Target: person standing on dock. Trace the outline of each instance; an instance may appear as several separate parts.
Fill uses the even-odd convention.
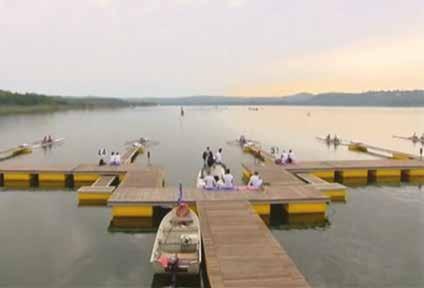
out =
[[[423,152],[423,147],[421,147],[420,150],[420,160],[422,160]]]
[[[212,151],[210,149],[209,152],[207,159],[207,165],[210,169],[215,163],[215,159]]]
[[[286,161],[290,164],[293,164],[295,161],[295,155],[293,151],[291,150],[289,150],[288,157],[288,161]]]
[[[203,152],[202,157],[202,158],[204,162],[204,165],[206,168],[207,164],[207,160],[209,156],[210,151],[210,147],[206,147],[206,150]]]
[[[288,155],[286,151],[284,149],[281,155],[281,165],[286,165],[288,161]]]
[[[218,164],[223,165],[223,159],[222,152],[222,148],[219,148],[215,155],[215,163]]]

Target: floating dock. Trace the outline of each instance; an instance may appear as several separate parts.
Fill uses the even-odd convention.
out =
[[[341,184],[335,183],[330,183],[312,174],[304,173],[299,173],[300,176],[288,171],[281,166],[275,165],[258,165],[242,163],[243,171],[243,178],[248,179],[256,170],[264,181],[264,184],[272,187],[276,187],[286,185],[299,186],[297,187],[308,186],[309,188],[313,188],[319,191],[324,195],[328,196],[333,201],[346,201],[347,188]]]
[[[424,161],[414,160],[390,160],[356,160],[326,161],[302,162],[284,166],[284,169],[295,174],[300,173],[310,173],[329,182],[333,182],[336,180],[343,183],[348,183],[352,180],[363,180],[364,184],[376,182],[384,183],[389,182],[399,183],[402,181],[413,181],[415,179],[424,177]]]
[[[78,205],[106,205],[109,198],[111,194],[112,194],[116,187],[116,186],[112,184],[118,184],[119,180],[119,177],[115,175],[104,175],[106,176],[101,176],[90,186],[83,186],[78,189]]]
[[[200,221],[207,273],[211,287],[294,287],[302,288],[309,286],[302,274],[298,270],[295,264],[269,230],[247,201],[199,201],[197,207]]]
[[[352,151],[367,153],[374,156],[390,159],[401,160],[419,160],[418,156],[390,149],[388,149],[371,145],[359,142],[352,142],[352,143],[348,145],[348,149]]]
[[[327,205],[330,199],[311,186],[305,185],[294,186],[286,185],[284,186],[271,186],[261,190],[225,191],[226,190],[211,191],[194,188],[183,188],[183,199],[193,208],[198,201],[246,201],[250,202],[259,215],[270,215],[271,213],[283,215],[283,213],[296,214],[304,214],[317,213],[325,215],[327,209]],[[108,205],[112,207],[112,213],[114,218],[119,217],[154,217],[155,208],[166,206],[171,207],[176,204],[178,197],[178,187],[162,187],[152,188],[118,187],[108,200]]]

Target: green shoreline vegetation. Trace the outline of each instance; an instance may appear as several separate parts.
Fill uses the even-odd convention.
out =
[[[134,102],[116,98],[94,97],[73,97],[53,96],[31,93],[16,93],[4,90],[0,90],[0,115],[26,113],[35,113],[52,112],[65,110],[82,109],[106,109],[121,108],[137,106],[152,106],[157,104],[145,101]]]

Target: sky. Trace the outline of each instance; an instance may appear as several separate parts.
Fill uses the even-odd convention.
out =
[[[282,96],[302,92],[320,93],[334,91],[357,92],[372,90],[424,89],[424,0],[359,0],[351,1],[329,0],[89,0],[0,0],[0,89],[22,92],[35,92],[56,95],[79,96],[93,95],[111,97],[170,97],[200,95],[257,96]]]

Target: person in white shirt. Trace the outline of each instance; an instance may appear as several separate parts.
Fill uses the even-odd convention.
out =
[[[281,155],[281,164],[283,165],[287,164],[288,160],[288,155],[286,151],[284,149]]]
[[[293,151],[291,150],[289,150],[288,157],[288,161],[286,162],[290,163],[294,163],[295,161],[295,155]]]
[[[110,159],[109,158],[109,163],[110,165],[114,165],[115,161],[115,152],[111,152]]]
[[[233,184],[234,178],[232,174],[231,176],[230,169],[226,169],[225,173],[223,177],[223,182],[220,188],[224,189],[228,189],[229,190],[234,189],[234,182]]]
[[[205,186],[204,187],[205,189],[212,190],[216,188],[217,184],[217,183],[214,177],[208,172],[207,176],[204,179]]]
[[[218,148],[220,149],[216,152],[215,157],[215,162],[218,164],[223,164],[222,149],[223,148]]]
[[[251,176],[249,181],[248,184],[248,188],[255,189],[260,189],[262,187],[263,181],[260,177],[258,172],[256,170],[252,176]]]
[[[117,152],[115,156],[115,160],[114,164],[119,166],[121,163],[121,157],[119,153]]]

